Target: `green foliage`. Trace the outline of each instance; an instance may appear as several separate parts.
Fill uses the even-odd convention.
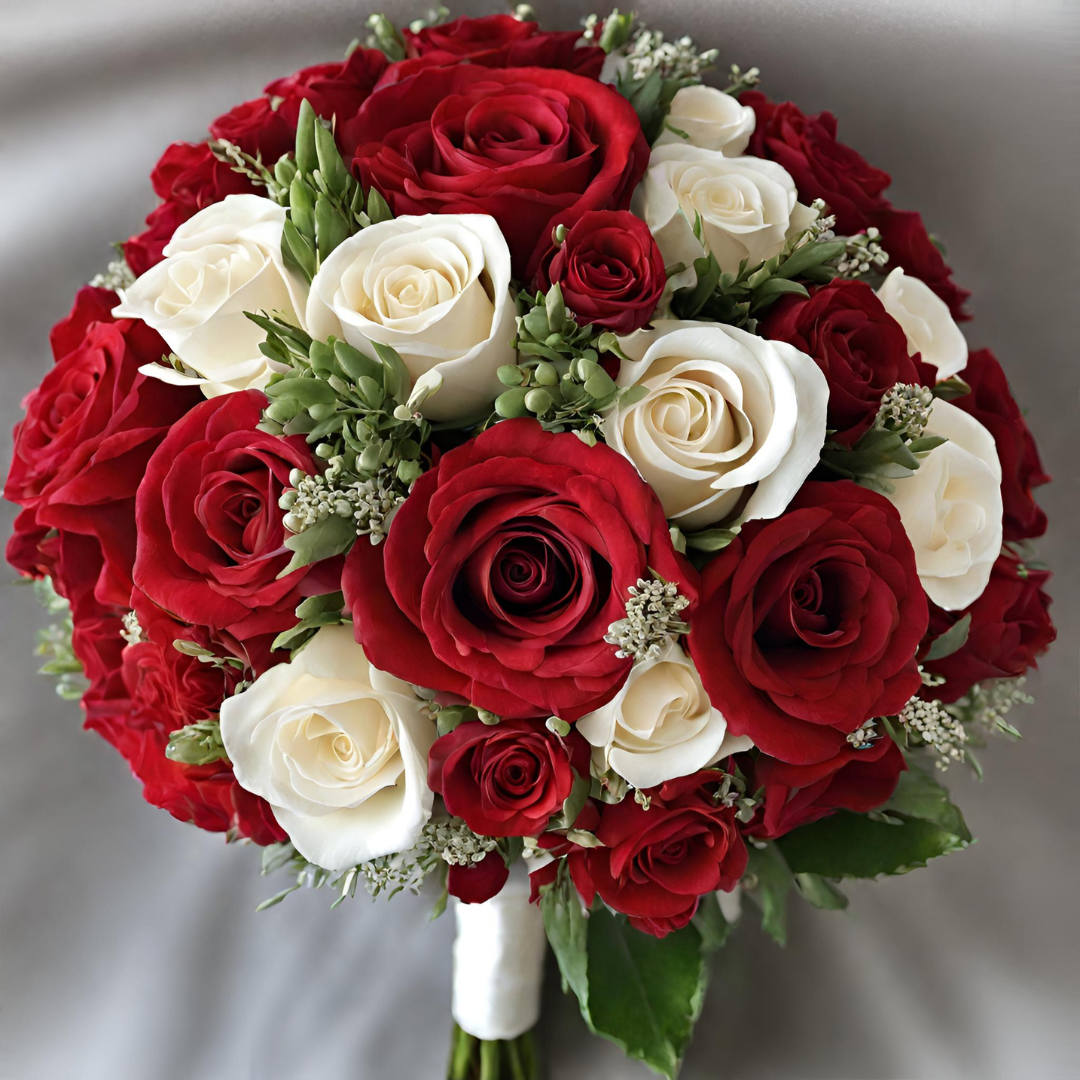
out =
[[[222,741],[219,721],[215,719],[208,719],[184,726],[170,733],[164,755],[170,760],[184,765],[199,766],[219,761],[229,761],[228,756]]]
[[[923,661],[932,661],[945,658],[952,655],[964,646],[969,635],[972,617],[969,612],[942,634],[933,640],[925,656]]]
[[[808,296],[807,288],[800,282],[824,283],[836,276],[837,271],[827,264],[845,251],[844,241],[807,240],[805,233],[790,241],[780,253],[752,268],[744,258],[737,272],[722,270],[711,252],[694,261],[697,283],[675,291],[672,303],[674,314],[681,319],[705,319],[732,325],[753,332],[756,328],[757,316],[780,296],[787,294]],[[700,235],[700,225],[696,223],[695,231]]]
[[[344,597],[341,591],[331,593],[308,597],[299,604],[296,610],[298,622],[292,629],[284,631],[276,637],[271,646],[272,650],[287,649],[294,655],[308,643],[321,627],[331,625],[338,625],[348,620],[344,612]]]
[[[821,464],[831,472],[885,495],[890,494],[896,489],[891,481],[912,476],[927,453],[945,441],[938,437],[929,437],[912,440],[905,434],[872,427],[850,448],[834,442],[826,442],[821,453]]]
[[[685,76],[677,78],[664,78],[660,69],[655,69],[643,78],[634,78],[620,75],[615,88],[634,107],[647,141],[652,145],[662,132],[673,100],[680,89],[701,83],[701,78],[693,76]]]
[[[382,51],[392,63],[405,59],[406,52],[404,39],[394,24],[385,14],[376,13],[369,16],[367,22],[368,34],[366,40],[366,47]]]
[[[787,940],[786,921],[787,897],[793,882],[791,871],[774,843],[767,843],[761,849],[753,844],[748,845],[747,891],[760,908],[762,916],[762,928],[777,944],[784,946]]]
[[[37,673],[51,676],[56,679],[56,693],[65,700],[78,701],[90,685],[83,672],[83,668],[72,647],[73,624],[68,601],[55,591],[50,578],[46,577],[34,581],[34,591],[37,600],[47,612],[61,617],[37,633],[36,655],[46,658]]]

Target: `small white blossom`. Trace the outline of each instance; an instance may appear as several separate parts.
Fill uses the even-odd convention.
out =
[[[295,469],[289,479],[295,488],[283,493],[280,504],[285,511],[284,527],[296,535],[333,515],[354,520],[357,536],[369,535],[372,544],[377,544],[386,537],[393,514],[406,498],[396,486],[394,480],[382,476],[337,486],[337,481],[341,473],[341,460],[335,457],[324,475],[309,476]]]
[[[871,748],[873,742],[881,737],[881,732],[876,731],[876,719],[872,718],[863,723],[859,728],[847,735],[846,741],[858,750]]]
[[[135,283],[136,277],[124,257],[110,261],[105,271],[94,276],[89,283],[91,287],[108,289],[114,291],[128,288]]]
[[[923,744],[931,747],[938,756],[936,766],[944,772],[951,762],[962,762],[965,757],[965,745],[968,740],[968,734],[962,723],[947,712],[940,701],[928,701],[914,696],[901,711],[898,718],[900,723]]]
[[[639,579],[635,586],[630,586],[625,618],[612,623],[604,640],[618,647],[617,656],[621,658],[632,657],[636,663],[658,657],[664,644],[671,638],[688,631],[689,627],[677,615],[689,605],[689,600],[680,594],[676,584],[657,579],[649,580]]]
[[[933,403],[933,395],[929,388],[916,384],[897,383],[883,395],[874,426],[884,430],[906,435],[913,439],[921,438],[929,419],[930,409]]]
[[[696,77],[712,66],[719,54],[719,50],[711,49],[699,53],[690,37],[684,36],[674,41],[666,41],[662,32],[650,29],[639,23],[630,41],[622,51],[626,57],[631,75],[634,80],[643,80],[655,71],[659,71],[661,78],[674,80]]]
[[[840,276],[844,278],[855,278],[879,271],[889,262],[889,256],[881,246],[879,229],[870,226],[866,231],[846,238],[846,252],[836,264]]]
[[[122,616],[122,627],[120,631],[120,636],[130,645],[135,645],[143,642],[147,640],[143,634],[142,629],[135,611],[129,611]]]

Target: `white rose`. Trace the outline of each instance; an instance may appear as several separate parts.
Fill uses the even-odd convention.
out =
[[[664,130],[654,145],[676,144],[723,152],[726,156],[735,157],[743,153],[755,128],[757,116],[752,108],[740,104],[735,97],[716,88],[699,84],[681,88],[673,99]],[[680,130],[687,138],[675,132]]]
[[[728,754],[748,749],[753,745],[749,738],[728,735],[726,718],[713,706],[692,661],[675,642],[670,642],[657,656],[635,664],[618,694],[603,707],[579,719],[575,727],[595,749],[594,756],[602,769],[610,768],[636,788],[651,788],[676,777],[685,776],[711,764]]]
[[[409,685],[373,667],[355,640],[351,626],[323,627],[292,662],[268,669],[245,692],[225,700],[220,711],[221,736],[240,786],[266,799],[298,851],[308,860],[329,870],[342,870],[361,862],[412,847],[430,816],[434,798],[426,780],[428,751],[436,736],[435,726]]]
[[[974,601],[984,591],[1002,544],[1001,469],[993,437],[981,423],[949,402],[934,400],[925,434],[949,440],[928,453],[912,476],[894,480],[895,491],[889,498],[898,510],[914,550],[918,574],[928,597],[942,608],[958,611]]]
[[[690,146],[681,140],[654,148],[646,175],[634,193],[633,211],[649,225],[667,265],[682,263],[689,268],[702,253],[702,244],[694,235],[694,225],[700,216],[703,242],[724,271],[737,271],[743,258],[752,267],[780,252],[789,238],[805,231],[816,218],[817,212],[798,202],[795,182],[783,167],[774,162],[748,156],[727,157],[723,152]]]
[[[771,341],[722,324],[660,320],[651,331],[641,331],[619,342],[629,361],[622,361],[617,381],[620,386],[645,386],[646,396],[616,406],[603,419],[603,435],[608,444],[631,460],[662,502],[666,516],[683,529],[692,530],[730,519],[772,518],[781,514],[816,464],[825,438],[828,384],[813,359],[785,342]]]
[[[905,275],[904,270],[899,267],[891,271],[877,291],[877,295],[888,313],[901,325],[907,337],[909,356],[920,352],[923,360],[936,367],[938,380],[944,380],[960,373],[967,366],[968,348],[964,335],[952,317],[947,305],[920,279]]]
[[[516,307],[510,291],[510,251],[494,218],[484,215],[405,216],[371,226],[342,243],[321,266],[312,284],[307,307],[308,331],[318,339],[334,335],[374,358],[373,341],[393,347],[400,355],[414,380],[431,370],[442,376],[442,387],[423,405],[423,412],[431,420],[459,420],[483,413],[502,389],[495,373],[500,366],[513,363]]]
[[[304,308],[304,284],[283,266],[281,240],[286,211],[271,199],[246,194],[232,195],[204,209],[180,226],[164,249],[164,259],[119,293],[120,303],[113,313],[118,318],[138,318],[157,331],[180,359],[201,377],[196,381],[157,363],[144,366],[143,373],[186,385],[198,381],[207,397],[265,386],[274,367],[259,351],[266,333],[244,316],[244,312],[277,311],[296,324]]]

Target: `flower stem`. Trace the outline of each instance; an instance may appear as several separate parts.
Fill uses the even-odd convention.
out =
[[[448,1080],[539,1080],[540,1072],[535,1040],[531,1031],[511,1040],[481,1040],[469,1034],[455,1024],[453,1030],[447,1076]]]

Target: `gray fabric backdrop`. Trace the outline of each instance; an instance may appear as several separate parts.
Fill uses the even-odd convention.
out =
[[[738,0],[645,2],[639,6],[660,27],[722,47],[722,61],[761,66],[770,94],[840,115],[842,137],[895,176],[894,201],[920,210],[948,243],[958,278],[976,292],[971,341],[998,350],[1058,482],[1041,494],[1053,525],[1042,549],[1053,566],[1060,642],[1033,682],[1039,703],[1019,720],[1026,740],[987,752],[988,779],[981,786],[959,771],[951,778],[979,844],[924,871],[853,892],[847,915],[796,908],[785,953],[747,925],[721,960],[684,1076],[747,1078],[1061,1077],[1078,1075],[1076,909],[1077,644],[1076,326],[1077,262],[1077,26],[1070,3],[975,0]],[[448,1027],[450,919],[427,925],[427,904],[407,899],[373,906],[364,898],[331,914],[325,893],[302,893],[259,917],[251,909],[280,885],[258,878],[256,853],[227,846],[146,806],[123,763],[33,671],[32,634],[43,621],[28,590],[3,587],[0,649],[0,1075],[11,1080],[271,1080],[312,1077],[437,1077],[443,1065]],[[123,0],[0,2],[0,149],[5,197],[0,239],[0,410],[5,431],[47,366],[46,331],[109,255],[108,242],[132,233],[153,203],[146,174],[169,140],[201,137],[205,123],[279,74],[338,54],[360,29],[365,5],[354,0],[189,0],[183,4]],[[553,1078],[645,1076],[610,1046],[590,1037],[550,976],[542,1032]],[[586,10],[576,3],[545,3],[552,25],[570,26]],[[474,0],[474,13],[497,10],[490,0]],[[415,10],[389,1],[389,14]]]

